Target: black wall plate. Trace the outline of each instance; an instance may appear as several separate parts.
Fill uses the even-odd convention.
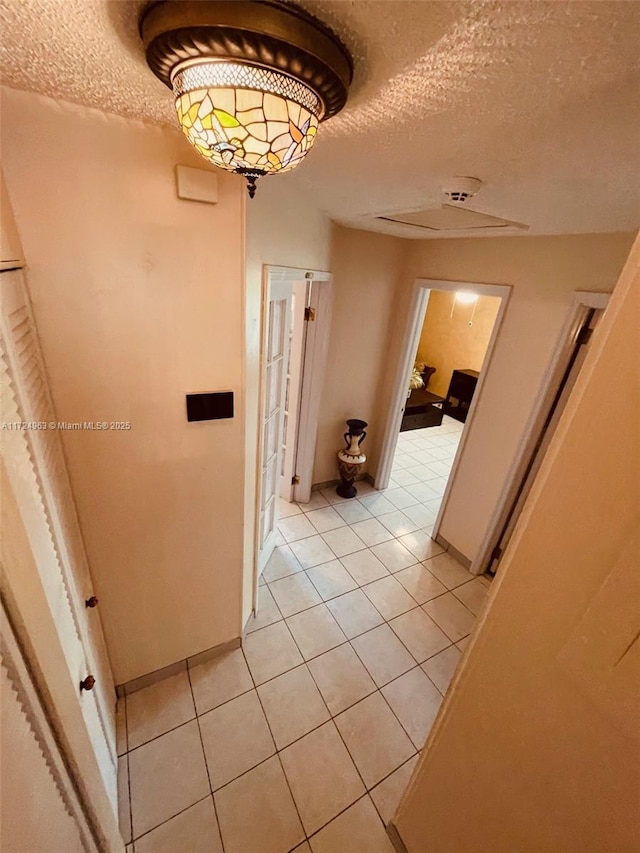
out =
[[[190,422],[221,419],[228,419],[234,417],[234,395],[232,391],[223,392],[192,394],[186,394],[187,414],[187,420]]]

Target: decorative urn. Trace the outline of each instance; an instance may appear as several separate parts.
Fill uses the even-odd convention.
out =
[[[366,456],[361,449],[361,445],[366,437],[365,428],[369,425],[365,422],[357,419],[352,419],[345,421],[350,430],[343,435],[347,446],[338,452],[338,465],[341,482],[336,489],[337,494],[344,498],[353,498],[358,494],[354,482],[363,469],[366,461]]]

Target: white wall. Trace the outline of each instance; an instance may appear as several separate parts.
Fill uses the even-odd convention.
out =
[[[338,479],[336,453],[344,444],[343,435],[347,428],[344,421],[349,418],[363,419],[369,424],[363,449],[367,455],[366,472],[376,472],[385,421],[380,405],[387,376],[389,331],[395,315],[394,306],[403,257],[407,242],[398,238],[335,226],[331,264],[334,275],[333,292],[333,312],[326,373],[321,403],[313,482],[320,483]]]
[[[63,440],[117,684],[238,636],[241,629],[244,461],[243,360],[243,227],[244,182],[218,172],[220,200],[216,207],[176,199],[173,167],[179,162],[207,168],[178,133],[41,97],[5,89],[2,93],[2,151],[4,172],[27,262],[27,276],[59,420],[131,422],[130,432],[64,432]],[[237,411],[233,420],[194,424],[186,423],[185,392],[234,390]]]
[[[512,285],[513,289],[503,321],[483,390],[469,433],[464,455],[456,477],[440,530],[441,535],[459,551],[472,561],[483,538],[538,392],[553,349],[570,306],[571,295],[575,290],[612,291],[633,239],[630,234],[550,237],[511,237],[490,239],[465,239],[410,242],[402,289],[397,302],[397,323],[389,347],[389,361],[396,365],[414,280],[419,277],[425,278]],[[380,401],[383,411],[388,398]]]
[[[593,337],[585,363],[492,587],[489,610],[466,653],[463,668],[453,683],[409,789],[394,820],[409,853],[515,853],[606,853],[639,850],[640,740],[637,717],[640,676],[638,551],[640,547],[640,494],[638,489],[640,417],[640,245],[637,241],[608,308]]]
[[[323,271],[331,271],[330,247],[332,226],[330,220],[314,206],[313,198],[299,192],[287,182],[287,175],[276,178],[266,178],[259,181],[255,198],[247,202],[246,234],[246,293],[245,310],[246,362],[245,505],[243,624],[249,616],[252,605],[252,597],[258,429],[263,266],[272,265]]]

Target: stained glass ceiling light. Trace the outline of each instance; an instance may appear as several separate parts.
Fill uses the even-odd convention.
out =
[[[276,0],[164,0],[147,5],[139,22],[149,68],[174,91],[178,120],[187,138],[200,155],[220,168],[245,176],[251,198],[255,193],[257,178],[291,170],[299,164],[314,144],[319,123],[340,111],[345,103],[353,71],[351,58],[345,47],[328,28],[296,6]]]

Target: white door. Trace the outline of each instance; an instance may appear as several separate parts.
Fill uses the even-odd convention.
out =
[[[301,383],[306,333],[305,315],[308,303],[307,296],[311,286],[310,282],[300,281],[293,284],[290,336],[290,344],[286,385],[283,436],[282,472],[280,482],[280,497],[289,502],[293,500],[294,477],[296,473],[298,424],[299,416]]]
[[[282,467],[286,386],[290,340],[292,293],[292,283],[284,281],[274,281],[268,276],[265,310],[265,333],[263,351],[263,366],[261,426],[262,430],[259,491],[258,566],[258,576],[262,572],[275,546],[277,514],[277,505]]]
[[[88,787],[92,787],[92,777],[110,801],[115,816],[117,809],[115,731],[115,692],[100,622],[99,608],[84,605],[94,594],[59,433],[22,271],[0,272],[1,291],[0,330],[0,402],[5,426],[0,434],[3,468],[7,478],[7,513],[12,505],[16,506],[10,534],[5,530],[4,576],[13,618],[19,622],[31,647],[32,664],[38,668],[53,705],[52,713],[64,720],[74,760]],[[90,675],[96,680],[92,689],[80,689],[80,683]]]

